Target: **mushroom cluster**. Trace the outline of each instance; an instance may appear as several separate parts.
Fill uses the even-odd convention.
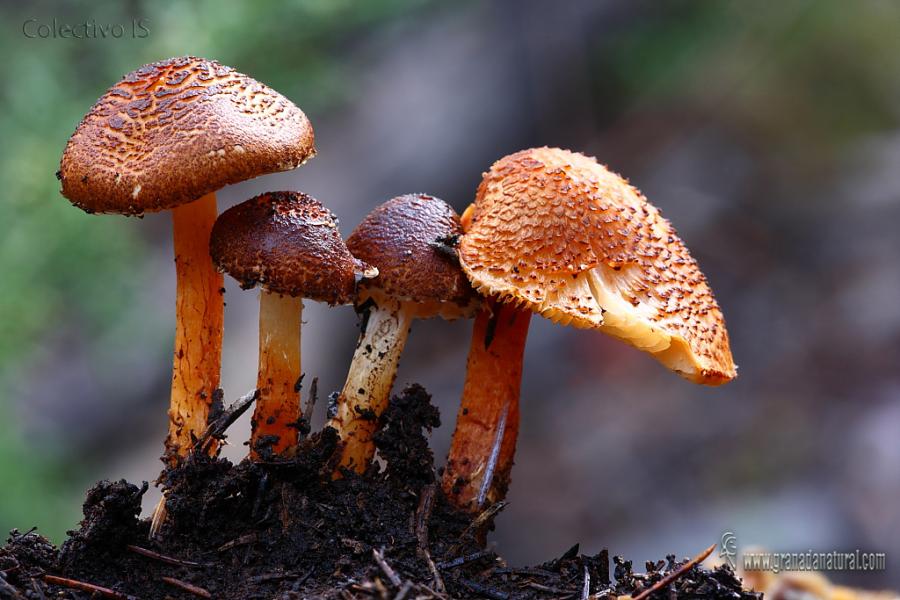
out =
[[[87,213],[114,213],[139,216],[149,212],[172,210],[177,284],[175,346],[166,455],[170,464],[187,455],[205,427],[214,394],[219,386],[223,321],[223,279],[209,259],[208,240],[217,215],[215,192],[226,185],[299,166],[315,154],[313,129],[305,114],[282,95],[255,80],[214,61],[193,57],[182,57],[149,64],[126,75],[97,101],[75,130],[64,150],[58,175],[64,196]]]
[[[599,330],[647,353],[673,371],[695,383],[719,385],[736,376],[723,317],[705,278],[668,221],[629,183],[588,156],[555,148],[532,148],[501,158],[485,173],[473,203],[460,218],[446,202],[426,194],[399,195],[372,210],[344,242],[334,215],[316,199],[297,191],[265,192],[217,215],[215,192],[225,185],[301,165],[315,154],[312,125],[299,107],[261,83],[213,61],[188,56],[150,64],[127,75],[100,98],[72,135],[64,152],[59,173],[63,195],[85,212],[133,215],[172,209],[177,280],[175,348],[165,463],[176,466],[197,448],[216,453],[216,444],[196,444],[209,425],[210,410],[219,388],[223,311],[223,272],[247,289],[260,286],[257,400],[252,420],[249,460],[276,461],[297,454],[300,413],[302,299],[354,306],[361,317],[361,331],[345,382],[327,421],[341,437],[334,478],[366,471],[376,455],[372,437],[387,404],[412,321],[439,316],[445,319],[475,318],[462,398],[442,486],[447,498],[462,511],[477,511],[504,498],[509,483],[518,429],[522,363],[530,318],[534,312],[559,324]],[[159,509],[156,526],[166,513]]]

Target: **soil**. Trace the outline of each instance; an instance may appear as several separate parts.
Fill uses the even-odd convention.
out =
[[[305,436],[295,459],[235,464],[199,453],[164,475],[169,518],[155,539],[148,539],[150,523],[139,518],[142,495],[148,488],[123,481],[97,483],[87,494],[80,526],[58,549],[33,530],[22,534],[14,530],[0,553],[0,598],[29,599],[232,599],[371,598],[394,599],[462,598],[571,599],[634,596],[685,565],[673,556],[644,566],[644,573],[637,573],[630,563],[603,551],[593,557],[580,554],[577,544],[561,556],[534,567],[512,568],[482,543],[502,504],[474,517],[454,511],[441,493],[426,433],[441,423],[425,389],[414,385],[395,397],[379,424],[376,442],[382,462],[361,476],[350,473],[331,481],[338,439],[333,429]],[[726,566],[709,571],[694,565],[650,597],[654,599],[695,598],[740,600],[761,599],[761,595],[742,590],[740,582]]]

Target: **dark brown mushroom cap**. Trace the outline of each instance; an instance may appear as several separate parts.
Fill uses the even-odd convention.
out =
[[[132,215],[172,208],[195,200],[228,185],[273,172],[293,169],[315,154],[313,128],[304,113],[285,97],[255,80],[217,62],[193,57],[184,57],[148,64],[128,74],[99,99],[71,136],[63,154],[59,173],[64,197],[87,212],[116,213]]]
[[[321,301],[334,305],[352,303],[355,299],[357,281],[362,277],[372,277],[378,272],[352,256],[341,237],[334,215],[314,198],[300,192],[271,192],[262,194],[228,209],[219,216],[211,233],[210,254],[217,267],[235,279],[246,289],[258,284],[272,292]]]
[[[695,382],[715,385],[731,380],[736,374],[723,315],[702,272],[669,222],[628,182],[590,157],[557,148],[534,148],[510,155],[498,160],[484,176],[472,209],[466,213],[466,230],[459,247],[460,263],[477,290],[526,307],[554,321],[579,327],[599,329],[648,353],[674,371]]]
[[[462,233],[458,215],[445,201],[426,194],[408,194],[390,199],[369,213],[348,238],[347,245],[353,255],[378,269],[378,276],[361,284],[360,294],[362,298],[371,297],[377,302],[381,299],[391,298],[405,304],[420,319],[439,315],[448,319],[471,316],[477,307],[478,298],[452,254],[452,246]]]

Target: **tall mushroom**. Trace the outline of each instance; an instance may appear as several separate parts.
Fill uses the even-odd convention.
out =
[[[477,308],[477,297],[456,262],[439,249],[461,234],[458,214],[442,200],[425,194],[410,194],[391,199],[375,209],[360,223],[346,242],[353,255],[378,269],[378,276],[360,285],[358,307],[367,313],[347,377],[330,424],[337,429],[344,443],[340,467],[363,472],[375,453],[372,438],[378,417],[386,407],[412,319],[440,316],[449,319],[472,316]]]
[[[251,457],[257,459],[270,453],[283,456],[296,446],[300,413],[298,383],[301,373],[301,333],[302,299],[306,298],[335,305],[354,302],[358,278],[375,276],[377,271],[353,257],[341,237],[333,214],[314,198],[300,192],[271,192],[254,197],[223,212],[213,227],[210,243],[210,253],[216,266],[237,280],[245,290],[260,284],[259,365],[257,386],[259,394],[252,422]]]
[[[444,491],[458,507],[473,511],[503,498],[508,484],[518,431],[519,395],[524,347],[531,313],[536,313],[560,324],[599,330],[650,354],[671,370],[696,383],[718,386],[736,376],[723,316],[700,269],[668,221],[633,187],[590,157],[557,148],[527,149],[498,160],[484,176],[473,205],[463,216],[464,233],[459,244],[459,263],[476,289],[491,300],[476,317],[462,401],[443,480]]]
[[[63,154],[59,174],[63,195],[86,212],[134,215],[165,210],[172,210],[177,283],[175,351],[165,458],[173,465],[190,451],[194,440],[204,431],[213,394],[219,385],[223,309],[222,276],[214,270],[208,251],[209,235],[217,214],[215,192],[222,187],[268,173],[293,169],[315,154],[313,129],[303,112],[283,96],[255,80],[217,62],[193,57],[180,57],[146,65],[126,75],[97,101],[72,134]]]

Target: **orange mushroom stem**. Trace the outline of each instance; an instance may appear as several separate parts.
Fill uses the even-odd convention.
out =
[[[208,243],[211,230],[217,216],[216,198],[213,192],[194,202],[181,205],[172,209],[177,283],[176,300],[176,332],[168,436],[166,442],[166,456],[169,463],[175,465],[179,459],[189,454],[197,435],[205,430],[213,395],[219,386],[224,305],[223,296],[223,276],[217,272],[209,256]],[[217,446],[211,445],[211,452],[215,452]]]
[[[519,404],[524,350],[532,312],[491,299],[485,308],[478,312],[475,320],[462,398],[443,481],[444,492],[458,508],[475,511],[504,498],[509,483],[519,426]]]
[[[210,236],[209,251],[216,266],[239,282],[245,290],[261,285],[259,328],[259,360],[257,384],[259,395],[251,424],[250,456],[254,461],[289,456],[297,447],[301,412],[297,384],[301,375],[301,347],[302,297],[332,305],[348,304],[355,298],[357,281],[377,275],[377,270],[355,259],[348,250],[339,232],[335,216],[317,200],[301,192],[267,192],[234,206],[220,215]]]
[[[252,459],[259,460],[259,448],[268,447],[276,454],[282,454],[296,445],[298,438],[297,423],[301,416],[298,385],[301,374],[301,353],[300,336],[303,304],[301,298],[293,297],[263,290],[260,297],[259,334],[259,360],[257,386],[260,395],[254,411],[250,446]]]

